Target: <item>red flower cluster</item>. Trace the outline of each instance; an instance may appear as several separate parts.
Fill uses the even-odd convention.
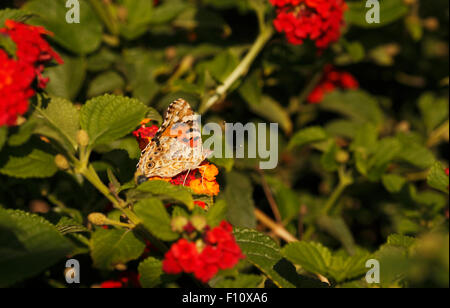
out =
[[[337,41],[340,37],[343,24],[343,13],[347,7],[344,0],[270,0],[272,4],[277,7],[277,16],[273,23],[278,32],[284,32],[289,43],[296,45],[303,44],[305,39],[309,39],[313,40],[318,48],[323,49],[327,48],[330,44]]]
[[[307,101],[311,104],[316,104],[322,102],[324,95],[333,91],[337,88],[346,89],[356,89],[360,86],[358,82],[349,72],[342,72],[337,70],[331,65],[327,65],[324,70],[324,74],[320,82],[312,92],[308,95]]]
[[[139,275],[133,272],[124,272],[120,274],[118,279],[105,281],[100,284],[100,288],[140,288]]]
[[[28,25],[10,20],[6,20],[5,27],[0,29],[0,35],[9,37],[16,44],[16,53],[15,58],[11,58],[4,50],[0,49],[0,126],[5,125],[11,126],[16,124],[17,116],[22,115],[28,110],[28,100],[33,96],[35,92],[32,88],[32,84],[37,77],[38,88],[44,88],[50,79],[42,77],[42,75],[45,65],[54,59],[62,65],[63,62],[59,55],[51,48],[47,41],[44,40],[43,35],[52,35],[42,27]]]
[[[197,279],[205,283],[215,276],[220,269],[228,269],[233,267],[244,257],[232,234],[232,226],[228,223],[224,221],[219,226],[210,230],[206,229],[203,240],[200,241],[200,245],[189,241],[183,238],[171,246],[170,250],[165,255],[163,262],[163,271],[169,274],[178,274],[182,272],[189,273],[193,273]]]

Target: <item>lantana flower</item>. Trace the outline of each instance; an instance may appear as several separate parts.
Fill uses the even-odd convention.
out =
[[[338,41],[341,35],[341,28],[344,24],[343,19],[343,14],[347,7],[343,0],[270,0],[273,6],[277,7],[277,15],[274,21],[274,26],[278,32],[284,32],[289,43],[296,45],[303,44],[307,38],[315,42],[317,48],[324,49],[328,47],[331,43]]]
[[[308,103],[312,104],[316,104],[321,102],[325,95],[339,88],[340,89],[351,90],[359,88],[359,83],[354,77],[354,76],[347,72],[340,71],[335,68],[331,65],[327,65],[324,69],[323,77],[317,86],[313,90],[309,95],[307,99]]]
[[[60,64],[64,63],[60,56],[51,48],[49,44],[43,37],[45,35],[52,35],[52,33],[39,26],[32,26],[10,20],[6,20],[4,28],[0,28],[0,36],[8,37],[16,44],[16,51],[14,57],[10,57],[4,50],[0,49],[0,126],[6,125],[11,126],[16,125],[17,117],[26,113],[28,109],[29,99],[36,93],[33,84],[37,80],[37,88],[41,89],[45,88],[49,80],[42,75],[45,65],[54,60]]]

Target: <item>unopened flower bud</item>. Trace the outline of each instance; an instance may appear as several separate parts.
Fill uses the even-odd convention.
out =
[[[89,213],[88,220],[93,224],[99,226],[105,225],[107,221],[107,217],[104,214],[100,213],[91,213],[90,215]]]
[[[57,167],[62,170],[66,170],[70,168],[70,167],[69,163],[65,157],[66,156],[60,155],[62,154],[57,154],[54,160]]]
[[[190,220],[192,225],[196,230],[201,231],[206,227],[207,223],[206,219],[204,216],[200,215],[194,215],[196,216],[192,216]]]
[[[349,153],[346,151],[340,150],[336,153],[335,157],[336,161],[340,163],[346,163],[349,159]]]
[[[89,138],[88,133],[84,130],[79,130],[77,133],[76,138],[77,142],[80,146],[85,147],[89,144]]]
[[[171,224],[172,230],[175,232],[183,232],[184,228],[188,223],[188,219],[186,217],[182,216],[177,216],[172,219]]]

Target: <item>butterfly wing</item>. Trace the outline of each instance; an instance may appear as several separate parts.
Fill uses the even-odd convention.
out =
[[[206,157],[202,145],[199,118],[193,111],[189,104],[184,99],[178,99],[169,106],[163,123],[151,141],[143,151],[138,166],[138,170],[146,177],[172,177],[187,170],[197,168]]]

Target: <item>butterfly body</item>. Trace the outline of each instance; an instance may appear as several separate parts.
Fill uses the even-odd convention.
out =
[[[201,136],[200,125],[198,118],[193,111],[188,102],[182,99],[178,99],[169,106],[164,119],[163,123],[153,138],[142,152],[137,168],[140,175],[146,178],[156,177],[167,178],[173,177],[185,171],[196,169],[208,157],[208,151],[203,150]]]

